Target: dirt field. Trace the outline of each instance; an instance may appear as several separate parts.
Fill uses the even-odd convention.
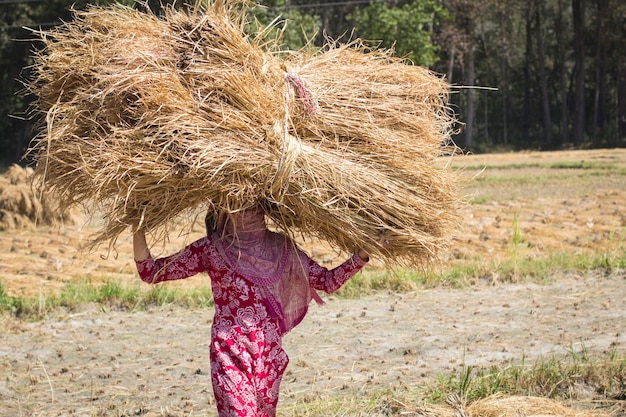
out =
[[[420,391],[442,373],[456,373],[464,365],[483,365],[530,362],[540,357],[582,349],[595,355],[613,349],[622,356],[626,350],[626,273],[622,270],[576,273],[560,272],[541,283],[518,277],[506,281],[495,271],[469,279],[467,289],[435,288],[400,294],[385,293],[356,300],[329,299],[325,307],[313,306],[305,322],[285,338],[285,346],[291,360],[282,388],[281,415],[291,415],[294,404],[370,395],[382,392],[405,394]],[[36,323],[19,322],[8,316],[0,316],[0,416],[214,416],[207,349],[212,311],[166,308],[143,312],[104,311],[98,306],[87,306],[77,313],[61,313]],[[462,209],[465,223],[447,257],[449,265],[477,261],[494,266],[511,255],[513,241],[523,259],[538,259],[549,254],[606,254],[610,259],[624,257],[626,220],[626,150],[600,150],[457,157],[453,162],[464,178],[476,177],[461,189],[473,202]],[[33,297],[55,292],[71,279],[136,281],[129,239],[119,242],[116,253],[107,254],[106,248],[89,254],[78,253],[78,248],[98,224],[79,224],[0,232],[0,279],[8,294]],[[200,227],[195,234],[174,239],[156,252],[170,253],[201,234]],[[333,264],[338,258],[323,248],[309,246],[309,253],[322,262]],[[191,286],[207,284],[205,276],[172,285]],[[581,386],[579,396],[593,400],[593,394]]]

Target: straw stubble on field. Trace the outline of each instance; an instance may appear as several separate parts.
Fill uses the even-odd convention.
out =
[[[487,269],[510,256],[516,230],[521,240],[518,256],[538,259],[561,253],[569,255],[599,254],[619,255],[625,244],[626,200],[626,150],[609,150],[460,156],[453,159],[455,167],[463,169],[458,173],[469,180],[460,192],[473,202],[461,209],[462,225],[446,258],[444,269],[478,261]],[[128,283],[136,282],[129,231],[119,239],[117,251],[108,253],[106,246],[91,252],[79,252],[80,248],[100,225],[87,223],[79,217],[75,224],[0,232],[0,249],[3,254],[0,266],[0,276],[6,290],[11,294],[22,296],[34,296],[56,292],[69,281],[87,279],[97,282],[112,280]],[[204,228],[199,218],[189,233],[172,233],[170,241],[154,247],[155,255],[172,253],[202,235]],[[312,256],[324,265],[333,265],[344,255],[319,242],[307,241],[301,244]],[[199,277],[168,285],[177,286],[204,286],[208,284],[206,278]],[[595,164],[586,169],[578,168],[584,161]],[[381,268],[380,264],[374,262],[367,268]],[[489,279],[498,279],[494,274]]]
[[[461,263],[477,258],[487,265],[494,265],[513,254],[524,259],[532,259],[568,257],[583,259],[603,255],[624,260],[626,240],[626,181],[626,149],[588,151],[538,152],[467,156],[457,159],[457,166],[465,166],[465,175],[477,174],[463,190],[471,204],[464,210],[464,233],[460,234],[451,253]]]

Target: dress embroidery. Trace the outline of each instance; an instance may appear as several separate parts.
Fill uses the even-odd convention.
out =
[[[266,294],[259,286],[229,268],[227,260],[223,259],[210,237],[205,237],[191,244],[177,254],[168,257],[135,262],[142,281],[153,283],[182,279],[204,272],[210,275],[215,307],[215,314],[212,325],[210,351],[212,383],[219,417],[265,416],[270,417],[275,416],[281,379],[289,360],[282,346],[283,327],[278,316],[268,306]],[[365,262],[356,254],[341,265],[331,270],[319,265],[296,247],[296,255],[303,266],[311,286],[316,289],[328,293],[334,292],[362,268]]]

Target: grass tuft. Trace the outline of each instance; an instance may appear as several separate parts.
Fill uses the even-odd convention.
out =
[[[427,396],[433,402],[440,403],[453,394],[457,394],[467,402],[471,402],[497,394],[532,396],[571,401],[592,397],[614,400],[623,400],[626,396],[626,356],[617,354],[618,343],[614,343],[611,350],[600,356],[591,358],[583,345],[577,350],[572,347],[565,355],[540,358],[533,365],[527,365],[524,360],[516,365],[483,367],[463,366],[457,375],[439,375],[436,384],[428,389]]]

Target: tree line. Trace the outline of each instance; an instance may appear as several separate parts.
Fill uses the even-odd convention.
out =
[[[475,152],[526,149],[552,149],[590,147],[614,147],[626,145],[626,53],[626,3],[621,0],[290,0],[267,0],[250,10],[250,25],[266,25],[277,20],[276,33],[285,49],[318,48],[330,41],[348,42],[359,39],[374,47],[392,48],[410,63],[425,66],[446,77],[451,86],[450,104],[459,121],[458,133],[454,138],[457,145]],[[19,162],[32,137],[33,121],[28,118],[28,107],[31,99],[18,93],[24,88],[20,81],[27,79],[33,53],[40,45],[33,30],[46,29],[72,18],[70,8],[81,9],[90,4],[110,4],[112,0],[0,0],[0,70],[2,89],[0,100],[0,158],[4,163]],[[158,12],[169,3],[181,8],[184,2],[157,0],[117,0],[117,2]]]

